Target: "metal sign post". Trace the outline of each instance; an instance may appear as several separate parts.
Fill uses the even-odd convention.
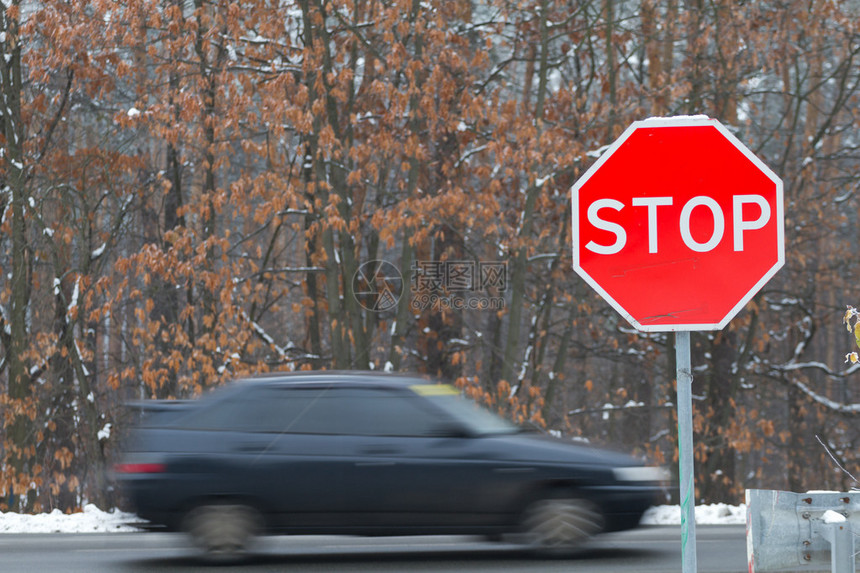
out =
[[[675,336],[678,428],[679,468],[681,519],[682,557],[683,573],[693,573],[697,572],[694,470],[692,408],[692,379],[690,337],[690,331],[676,331]]]

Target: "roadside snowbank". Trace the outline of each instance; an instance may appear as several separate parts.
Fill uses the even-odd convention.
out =
[[[719,503],[721,504],[700,505],[695,508],[696,523],[701,525],[746,524],[746,504],[735,506]],[[664,505],[653,507],[647,511],[643,517],[642,523],[648,525],[675,525],[680,524],[681,513],[680,506],[674,505]]]
[[[49,513],[33,515],[24,515],[10,512],[6,513],[0,512],[0,533],[69,533],[106,532],[129,532],[138,530],[125,524],[137,520],[134,514],[117,511],[106,512],[99,509],[94,505],[88,504],[83,508],[83,512],[67,515],[56,509]]]
[[[83,512],[70,515],[62,514],[58,509],[46,514],[30,515],[0,512],[0,533],[47,533],[132,532],[137,530],[127,523],[136,521],[136,515],[115,510],[108,512],[103,511],[90,504],[83,507]],[[724,524],[745,524],[745,505],[733,506],[723,504],[696,506],[696,522],[701,525]],[[646,525],[680,525],[680,507],[663,505],[649,509],[641,522]]]

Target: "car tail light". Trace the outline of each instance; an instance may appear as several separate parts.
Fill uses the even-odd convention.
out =
[[[120,463],[115,465],[114,468],[115,472],[121,474],[126,474],[139,473],[146,474],[163,473],[166,469],[166,464],[162,463]]]

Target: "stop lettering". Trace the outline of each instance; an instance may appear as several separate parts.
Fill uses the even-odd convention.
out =
[[[725,232],[725,215],[716,199],[705,196],[697,196],[689,200],[682,209],[678,229],[685,245],[691,250],[698,252],[707,252],[713,250],[721,241]],[[745,230],[761,229],[771,218],[771,207],[762,195],[733,195],[731,217],[734,234],[733,244],[735,251],[743,251],[743,235]],[[620,252],[627,244],[625,229],[618,224],[600,218],[599,210],[605,208],[620,211],[625,205],[616,199],[599,199],[587,206],[588,221],[596,228],[608,231],[615,235],[615,241],[610,245],[600,245],[591,240],[584,248],[599,254],[614,254]],[[657,206],[672,206],[673,197],[633,197],[631,203],[632,207],[647,207],[646,222],[648,233],[648,253],[658,253],[658,227]],[[692,222],[692,214],[695,207],[702,207],[708,209],[713,220],[713,228],[708,239],[701,243],[693,237]],[[743,208],[746,203],[758,205],[761,214],[754,220],[745,220]]]
[[[652,119],[634,123],[572,187],[574,269],[637,328],[648,331],[721,329],[784,264],[782,181],[718,121],[699,116],[695,117]]]

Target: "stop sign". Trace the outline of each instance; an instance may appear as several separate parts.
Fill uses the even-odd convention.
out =
[[[784,263],[783,191],[781,180],[719,122],[702,116],[655,118],[633,123],[572,187],[573,268],[637,329],[647,331],[710,330],[723,328]]]

